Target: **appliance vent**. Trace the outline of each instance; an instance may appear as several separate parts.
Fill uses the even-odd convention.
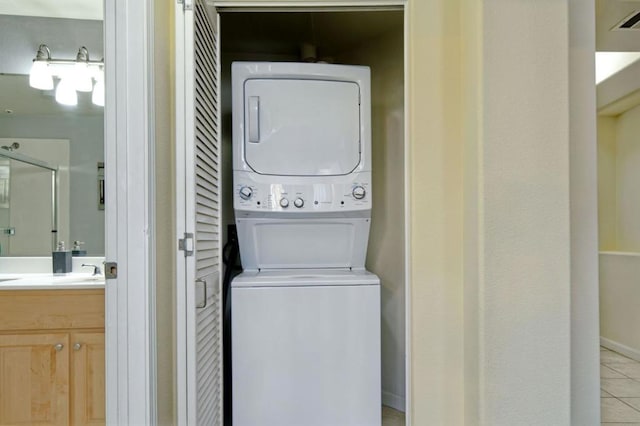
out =
[[[611,30],[613,31],[632,30],[640,30],[640,11],[636,10],[627,16],[622,20],[615,25]]]

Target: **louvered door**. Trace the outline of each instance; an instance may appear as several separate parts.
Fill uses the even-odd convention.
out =
[[[181,241],[178,264],[178,328],[177,333],[178,355],[178,413],[180,424],[197,425],[222,425],[222,321],[220,204],[220,150],[218,17],[214,10],[208,9],[203,0],[184,0],[184,4],[178,7],[176,28],[177,96],[177,204],[184,200],[184,212],[178,212],[178,237]]]

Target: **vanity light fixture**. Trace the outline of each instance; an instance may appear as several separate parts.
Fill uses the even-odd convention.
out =
[[[42,90],[52,90],[54,86],[52,73],[49,67],[49,63],[51,59],[50,49],[46,45],[41,44],[38,49],[36,57],[33,62],[30,73],[29,83],[31,87]]]
[[[49,48],[45,44],[41,44],[34,59],[30,74],[29,83],[31,87],[42,90],[52,90],[54,86],[54,76],[60,79],[56,89],[55,97],[57,102],[66,105],[77,105],[78,99],[77,92],[93,92],[92,101],[95,105],[104,106],[104,78],[103,73],[104,61],[94,61],[90,60],[88,49],[84,46],[80,47],[75,59],[53,59]],[[97,81],[94,88],[93,80]]]

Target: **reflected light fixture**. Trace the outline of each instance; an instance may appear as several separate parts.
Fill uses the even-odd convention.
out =
[[[49,67],[49,62],[51,57],[49,48],[45,45],[41,44],[38,49],[36,57],[33,61],[30,73],[29,82],[31,87],[42,90],[52,90],[54,86],[52,73]]]
[[[88,64],[89,62],[89,53],[86,47],[82,46],[79,50],[76,58],[76,62],[74,66],[74,82],[76,91],[87,92],[92,92],[93,84]]]
[[[105,92],[104,77],[104,73],[102,69],[96,74],[96,83],[93,89],[92,98],[92,103],[99,106],[104,106],[105,102]]]
[[[73,75],[71,72],[67,72],[66,75],[63,75],[61,80],[58,85],[56,89],[55,96],[56,101],[62,105],[73,106],[77,105],[78,101],[78,98],[76,90],[74,86]]]
[[[104,78],[103,73],[104,61],[91,61],[88,49],[84,46],[80,47],[75,59],[52,59],[50,49],[44,44],[40,44],[30,72],[29,83],[31,87],[42,90],[52,90],[54,86],[54,76],[60,79],[55,92],[55,98],[57,102],[66,105],[77,105],[78,101],[77,92],[92,92],[92,101],[95,105],[104,106]],[[94,77],[96,81],[95,88],[93,82]]]

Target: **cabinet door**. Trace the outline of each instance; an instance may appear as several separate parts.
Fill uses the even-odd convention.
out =
[[[71,347],[72,357],[71,361],[72,393],[72,425],[76,426],[85,425],[105,425],[105,332],[79,332],[71,334]]]
[[[0,425],[10,425],[25,424],[42,426],[47,425],[67,425],[69,412],[69,360],[68,333],[59,334],[28,334],[0,335]]]

